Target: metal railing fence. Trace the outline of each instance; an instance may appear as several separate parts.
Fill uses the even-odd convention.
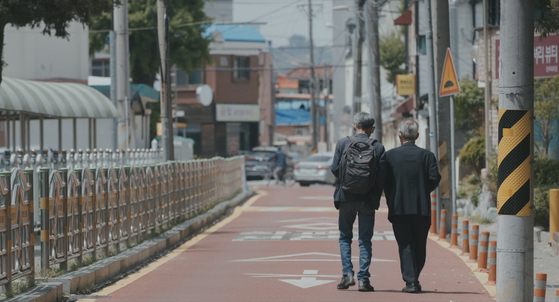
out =
[[[26,276],[33,283],[35,277],[34,226],[40,226],[40,269],[46,271],[58,263],[60,269],[67,270],[71,259],[80,265],[87,254],[94,260],[100,257],[99,252],[109,256],[144,240],[160,231],[166,230],[181,221],[192,217],[222,201],[232,198],[243,189],[244,157],[202,159],[183,162],[161,162],[161,151],[139,150],[124,152],[107,150],[100,152],[94,151],[62,153],[60,157],[56,152],[26,155],[20,154],[15,155],[6,154],[2,161],[5,170],[0,173],[0,282],[9,291],[13,280]]]

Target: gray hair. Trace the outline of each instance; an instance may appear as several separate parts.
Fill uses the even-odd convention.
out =
[[[410,140],[414,140],[417,138],[419,125],[418,126],[418,122],[411,118],[407,118],[403,120],[402,120],[399,126],[399,133],[401,133],[403,137],[404,138]]]
[[[369,113],[363,112],[359,112],[354,115],[353,119],[353,123],[357,128],[362,130],[367,129],[374,127],[375,123],[375,121],[373,117],[371,117]]]

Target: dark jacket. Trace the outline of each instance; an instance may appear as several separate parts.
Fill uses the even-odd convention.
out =
[[[281,151],[277,151],[273,156],[269,158],[269,162],[270,161],[274,160],[274,166],[277,167],[284,167],[284,169],[287,165],[286,160],[286,155]]]
[[[410,142],[406,142],[404,145],[390,150],[386,152],[386,179],[384,190],[389,210],[388,216],[389,220],[397,215],[408,215],[412,214],[430,217],[430,194],[438,185],[441,178],[438,170],[437,161],[434,155],[431,151],[421,148]]]
[[[354,194],[343,191],[338,181],[339,179],[340,160],[345,149],[346,145],[350,143],[350,139],[346,137],[338,140],[336,147],[332,165],[330,169],[337,179],[334,195],[334,200],[336,207],[339,202],[351,201],[362,202],[371,202],[370,206],[374,207],[374,209],[378,209],[382,193],[382,189],[384,185],[385,173],[385,149],[383,145],[376,141],[373,146],[378,160],[377,165],[376,177],[374,185],[368,193],[364,194]],[[362,141],[366,141],[368,138],[366,134],[362,133],[356,133],[355,137]]]

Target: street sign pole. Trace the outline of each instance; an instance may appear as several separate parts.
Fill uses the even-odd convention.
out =
[[[454,125],[455,121],[454,114],[454,99],[453,95],[459,93],[460,89],[450,49],[447,49],[445,61],[443,67],[439,92],[439,97],[450,96],[450,135],[451,153],[450,157],[451,175],[450,179],[451,183],[452,213],[455,216],[457,211],[456,196],[456,187],[455,146],[455,129]]]

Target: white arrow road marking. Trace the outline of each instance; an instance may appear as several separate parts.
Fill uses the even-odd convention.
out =
[[[304,253],[285,255],[267,257],[246,259],[234,260],[230,260],[230,262],[313,262],[336,261],[340,261],[340,254],[332,254],[316,252],[311,252],[309,253]],[[372,258],[371,261],[374,262],[395,262],[395,260]],[[352,260],[359,260],[359,257],[353,255]],[[305,258],[310,256],[314,258]]]
[[[335,282],[335,280],[317,280],[318,277],[323,278],[329,278],[336,279],[340,277],[339,275],[318,275],[318,270],[304,270],[302,275],[277,274],[245,274],[254,277],[277,277],[300,277],[300,279],[278,279],[278,280],[304,289],[325,284]]]

